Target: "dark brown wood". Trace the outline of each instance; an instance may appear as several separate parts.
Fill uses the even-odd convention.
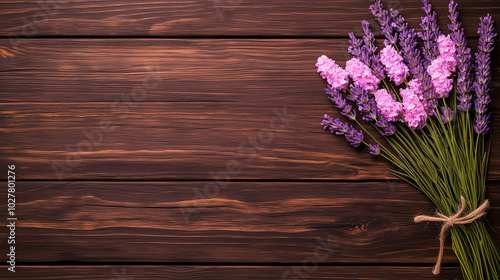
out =
[[[262,105],[215,102],[185,103],[165,103],[161,102],[131,103],[130,112],[123,111],[129,106],[122,101],[113,109],[110,103],[18,103],[0,104],[0,121],[4,135],[0,140],[0,165],[17,164],[18,179],[87,180],[91,179],[152,180],[166,180],[182,179],[211,180],[212,174],[227,173],[227,169],[242,169],[234,172],[230,179],[298,180],[313,179],[357,180],[385,180],[390,177],[385,169],[390,166],[382,159],[371,156],[365,146],[359,151],[349,146],[343,137],[332,135],[319,126],[324,112],[336,117],[341,117],[337,109],[330,105],[306,106],[279,104],[267,105],[267,100],[254,100]],[[490,164],[489,179],[497,181],[500,177],[500,151],[494,148]],[[498,116],[494,115],[495,130],[498,131]],[[495,137],[493,147],[499,144],[500,139]],[[0,175],[4,179],[6,174]]]
[[[18,222],[16,231],[19,238],[16,245],[19,262],[59,261],[112,262],[182,262],[299,263],[317,253],[319,262],[335,264],[362,263],[434,263],[439,245],[438,237],[439,224],[414,224],[413,217],[418,214],[433,214],[436,208],[420,193],[406,184],[388,181],[356,183],[232,182],[217,187],[214,182],[18,182],[17,203]],[[489,218],[494,230],[500,232],[500,194],[497,183],[491,183],[490,188],[491,209]],[[448,240],[444,258],[445,263],[458,263],[449,246],[452,241]],[[495,240],[500,241],[498,233],[493,235]],[[6,220],[2,211],[0,219]]]
[[[63,40],[43,39],[34,39],[19,48],[19,52],[13,51],[11,47],[7,48],[8,59],[0,60],[0,102],[112,102],[123,98],[128,99],[135,87],[141,87],[146,80],[152,83],[143,101],[202,102],[237,102],[252,105],[278,104],[323,105],[329,104],[324,91],[326,84],[316,72],[315,64],[319,56],[326,54],[343,66],[348,58],[348,39],[298,39],[276,40],[236,39],[68,39]],[[497,41],[492,72],[494,93],[500,91],[500,42]],[[500,107],[500,98],[493,98],[494,106]],[[2,39],[0,45],[9,46],[9,40]],[[477,40],[470,40],[470,44],[475,51]]]
[[[43,1],[43,6],[38,3],[21,0],[0,4],[0,36],[7,36],[86,35],[111,36],[242,36],[250,35],[259,36],[347,36],[347,32],[354,31],[360,33],[360,21],[365,20],[375,23],[369,9],[370,0],[339,0],[335,1],[325,0],[314,0],[310,1],[292,0],[285,2],[278,0],[264,1],[230,0],[140,1],[122,1],[118,4],[114,1],[81,1],[59,0]],[[496,0],[484,1],[460,1],[459,10],[467,33],[473,36],[477,30],[478,18],[489,13],[499,19],[500,9]],[[421,1],[388,0],[384,2],[387,7],[399,9],[413,27],[419,29],[420,17],[424,15],[421,9]],[[431,2],[438,13],[441,26],[446,31],[449,0],[440,0]]]
[[[242,280],[294,279],[300,279],[298,275],[307,277],[312,280],[319,279],[364,279],[368,280],[391,279],[420,280],[424,279],[435,280],[462,280],[460,269],[456,267],[443,268],[440,275],[435,276],[430,273],[432,267],[402,267],[380,266],[340,266],[330,267],[326,266],[310,267],[306,268],[308,272],[299,264],[297,274],[282,275],[292,269],[291,266],[179,266],[172,265],[166,266],[138,266],[125,264],[112,266],[103,265],[97,266],[51,266],[19,267],[16,273],[7,274],[6,269],[0,266],[0,275],[6,275],[7,279],[60,280],[86,280],[90,279],[101,280],[154,280],[158,279],[181,280],[231,280],[238,279]]]
[[[24,179],[139,179],[209,179],[209,173],[223,171],[231,160],[238,161],[243,169],[237,179],[385,179],[387,166],[381,161],[349,148],[343,138],[326,135],[319,126],[323,113],[339,114],[330,104],[323,92],[324,83],[314,69],[315,59],[323,53],[345,60],[346,40],[128,40],[31,40],[20,53],[9,58],[1,75],[3,104],[0,120],[6,134],[3,139],[1,164],[18,163]],[[275,117],[273,110],[285,108],[295,117],[285,120],[285,130],[277,131],[271,122]],[[500,166],[496,162],[498,152],[494,149],[489,179],[500,179]],[[116,128],[111,133],[99,126],[102,120],[110,120]],[[88,148],[87,132],[100,131],[89,136],[97,143]],[[500,99],[494,98],[493,109],[500,108]],[[493,79],[497,79],[500,68],[494,67]],[[101,103],[80,103],[80,101],[97,101]],[[494,82],[494,91],[500,87]]]
[[[447,239],[443,273],[437,277],[430,274],[439,247],[437,224],[414,224],[412,220],[416,214],[432,214],[436,209],[421,193],[387,175],[385,161],[371,157],[366,149],[355,151],[341,138],[330,135],[319,126],[323,113],[340,116],[323,94],[325,83],[314,70],[317,57],[325,53],[343,65],[347,57],[347,32],[360,36],[360,20],[369,19],[376,34],[380,35],[368,8],[371,1],[267,1],[251,2],[244,0],[128,1],[79,1],[49,0],[37,3],[23,0],[12,0],[0,6],[0,166],[16,164],[17,179],[16,206],[17,274],[8,273],[4,262],[0,269],[1,279],[276,279],[349,279],[461,279],[457,260]],[[500,233],[500,180],[499,119],[496,113],[493,119],[494,141],[488,184],[492,206],[488,217],[494,230]],[[459,8],[467,35],[476,38],[478,17],[489,13],[499,21],[500,9],[496,0],[460,2]],[[399,9],[413,27],[419,28],[421,1],[388,0],[386,6]],[[500,110],[500,99],[494,97],[500,88],[500,47],[497,42],[493,65],[493,111]],[[438,13],[441,27],[446,29],[448,0],[432,1]],[[302,264],[310,260],[322,263],[308,274]],[[7,249],[6,234],[0,229],[0,252]],[[295,263],[300,273],[282,277]],[[276,118],[284,109],[291,117]],[[6,221],[6,211],[0,211],[0,220]],[[493,239],[500,241],[499,235],[493,232]],[[471,39],[474,50],[478,39]]]
[[[17,164],[18,179],[58,179],[56,169],[63,179],[155,179],[189,179],[210,180],[211,173],[227,172],[227,164],[236,164],[242,171],[233,173],[232,179],[265,179],[282,180],[314,178],[319,179],[385,179],[387,175],[383,161],[373,158],[365,148],[363,153],[350,148],[345,139],[329,135],[320,125],[323,113],[331,110],[330,106],[287,106],[283,123],[274,112],[283,113],[285,104],[254,106],[222,103],[139,103],[127,116],[122,112],[113,113],[109,103],[53,104],[32,104],[16,103],[0,105],[2,125],[5,133],[2,140],[0,165]],[[102,120],[109,120],[114,130],[103,128],[99,125]]]

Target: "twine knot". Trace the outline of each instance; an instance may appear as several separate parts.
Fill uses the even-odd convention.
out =
[[[437,212],[435,216],[419,215],[414,218],[414,222],[417,223],[428,221],[442,222],[443,224],[441,228],[440,237],[440,248],[437,261],[435,266],[433,270],[433,274],[436,275],[440,273],[441,264],[443,256],[445,235],[450,228],[455,225],[460,225],[467,224],[471,223],[487,214],[487,209],[489,206],[489,201],[485,200],[478,208],[466,215],[460,216],[466,207],[465,198],[461,195],[461,206],[456,213],[448,217],[441,213]]]

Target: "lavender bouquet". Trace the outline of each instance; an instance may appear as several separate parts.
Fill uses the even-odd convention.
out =
[[[349,124],[325,114],[322,126],[337,135],[343,135],[353,147],[367,146],[371,154],[381,156],[395,166],[390,172],[423,192],[438,208],[436,215],[415,217],[415,222],[432,221],[441,222],[440,250],[433,274],[439,274],[446,234],[450,231],[454,250],[460,262],[464,279],[500,279],[500,257],[498,248],[488,232],[484,218],[489,204],[485,198],[487,169],[490,149],[488,136],[491,114],[488,110],[490,100],[490,54],[493,49],[494,38],[493,21],[490,15],[480,19],[478,51],[472,56],[458,17],[457,6],[452,0],[449,5],[449,34],[443,34],[437,24],[437,17],[428,0],[423,0],[421,31],[410,28],[397,10],[385,10],[380,0],[376,0],[370,9],[381,28],[381,33],[385,36],[384,45],[379,52],[367,21],[362,21],[363,37],[358,39],[350,32],[348,50],[352,57],[343,68],[324,55],[318,58],[317,70],[328,83],[327,94],[329,98],[353,124]],[[359,120],[361,119],[380,132],[382,136],[376,139]],[[418,38],[424,41],[420,48]]]

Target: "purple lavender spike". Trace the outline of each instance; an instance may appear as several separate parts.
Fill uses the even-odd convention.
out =
[[[370,150],[370,154],[374,155],[375,156],[379,155],[381,151],[381,149],[379,145],[377,144],[371,145],[373,144],[369,144]]]
[[[405,62],[409,69],[413,79],[418,80],[425,99],[424,104],[428,111],[432,112],[437,106],[436,94],[431,78],[423,66],[425,64],[421,57],[421,54],[418,48],[417,32],[413,29],[409,29],[404,17],[401,16],[397,10],[391,10],[390,15],[388,11],[384,9],[383,5],[380,0],[376,0],[374,4],[369,7],[375,18],[381,25],[382,33],[386,37],[388,41],[395,46],[398,41],[402,48],[402,54]],[[437,26],[437,17],[435,12],[431,12],[431,8],[428,1],[424,0],[424,7],[428,9],[430,20],[436,24],[429,24],[429,30],[438,34],[439,30]],[[400,32],[399,41],[398,38],[397,32]],[[397,31],[393,34],[394,29]]]
[[[450,24],[448,24],[448,28],[452,33],[451,38],[457,46],[457,66],[458,70],[456,91],[457,89],[457,99],[460,103],[457,105],[457,109],[461,111],[467,111],[472,107],[471,101],[472,95],[469,94],[472,86],[471,76],[472,66],[471,60],[472,58],[470,54],[471,50],[467,46],[467,42],[464,34],[464,30],[461,26],[461,23],[458,19],[459,14],[456,9],[458,5],[452,0],[449,5],[449,14]]]
[[[378,79],[383,80],[385,77],[385,69],[380,59],[380,53],[377,53],[371,57],[372,63],[372,70],[374,74]]]
[[[477,117],[476,120],[476,124],[474,125],[474,129],[476,133],[481,134],[486,134],[489,130],[489,126],[490,120],[489,122],[490,114],[485,114],[487,115],[482,115]]]
[[[396,129],[396,126],[389,122],[388,122],[386,118],[381,115],[383,114],[378,114],[380,115],[380,119],[374,124],[381,130],[381,134],[384,136],[391,136],[395,133]]]
[[[397,33],[394,33],[394,30],[392,26],[392,20],[387,10],[385,10],[381,0],[376,0],[373,5],[370,6],[370,9],[376,20],[377,20],[381,27],[381,31],[382,35],[384,35],[391,44],[396,44],[398,40],[397,37]]]
[[[351,125],[348,130],[345,134],[345,136],[347,140],[352,146],[357,148],[363,142],[364,136],[362,132],[363,131],[359,131],[355,130]]]
[[[443,123],[447,123],[453,120],[454,116],[454,111],[453,111],[449,108],[445,107],[441,107],[441,109],[442,113],[441,118],[443,122]]]
[[[349,144],[354,147],[358,147],[363,141],[364,137],[362,131],[357,131],[351,126],[346,123],[341,122],[338,118],[334,120],[329,116],[325,113],[324,118],[321,124],[324,129],[330,129],[331,133],[338,135],[344,135]]]
[[[375,45],[375,37],[370,28],[369,29],[369,24],[367,21],[363,20],[362,23],[362,27],[364,34],[363,39],[364,43],[367,48],[367,52],[372,56],[374,55],[377,49],[377,48]]]
[[[356,112],[357,111],[353,110],[352,105],[349,104],[344,107],[344,108],[341,112],[341,114],[345,116],[350,120],[355,120],[356,118]]]
[[[327,86],[329,87],[325,89],[329,99],[334,103],[337,108],[342,109],[342,115],[346,116],[347,117],[351,120],[355,120],[356,118],[356,111],[352,109],[352,105],[349,105],[346,100],[347,99],[344,99],[342,94],[341,91],[337,90],[330,86]]]
[[[346,123],[341,122],[338,118],[334,120],[329,115],[325,114],[324,119],[321,124],[322,125],[324,129],[329,129],[333,135],[334,132],[337,135],[342,135],[346,133],[349,127]]]
[[[482,18],[479,26],[478,33],[480,35],[479,42],[478,51],[475,56],[476,58],[476,80],[473,85],[476,97],[475,101],[476,117],[476,123],[474,127],[477,134],[486,134],[489,129],[490,115],[487,111],[491,100],[489,96],[489,85],[491,78],[491,59],[490,54],[493,49],[494,37],[498,34],[494,33],[493,21],[489,13],[486,17]]]
[[[361,53],[361,47],[363,43],[363,41],[359,39],[358,40],[352,32],[348,34],[350,39],[349,41],[349,45],[348,52],[354,57],[360,59]]]
[[[424,46],[422,50],[425,59],[424,64],[426,69],[430,62],[436,58],[438,54],[437,38],[441,35],[437,21],[437,13],[432,10],[432,6],[429,2],[429,0],[422,0],[423,5],[422,10],[425,12],[426,16],[422,17],[422,21],[420,25],[423,29],[423,32],[418,33],[419,37],[424,41]]]
[[[362,21],[362,27],[364,34],[363,39],[364,45],[362,48],[362,52],[365,60],[364,63],[370,67],[371,67],[374,72],[375,76],[380,79],[385,78],[385,71],[383,65],[380,60],[380,54],[376,52],[377,48],[375,45],[375,37],[371,30],[367,21]]]
[[[380,133],[384,136],[391,136],[395,133],[396,129],[396,126],[394,124],[390,123],[389,123],[385,129],[385,130]]]
[[[350,89],[351,95],[349,96],[355,96],[356,98],[349,99],[355,102],[362,117],[362,119],[368,122],[375,121],[377,116],[376,111],[375,101],[373,97],[369,95],[368,91],[364,90],[361,86],[351,85]]]

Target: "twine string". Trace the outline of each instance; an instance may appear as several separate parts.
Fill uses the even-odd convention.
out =
[[[414,222],[417,223],[430,221],[433,222],[439,222],[443,223],[439,237],[440,241],[440,247],[438,257],[435,265],[433,269],[433,274],[436,275],[440,273],[441,264],[443,256],[445,236],[449,229],[455,225],[469,224],[482,217],[487,214],[487,209],[489,206],[489,201],[485,200],[478,208],[466,215],[461,216],[466,207],[465,198],[461,195],[461,206],[456,213],[448,217],[441,213],[436,213],[436,216],[419,215],[414,218]]]

